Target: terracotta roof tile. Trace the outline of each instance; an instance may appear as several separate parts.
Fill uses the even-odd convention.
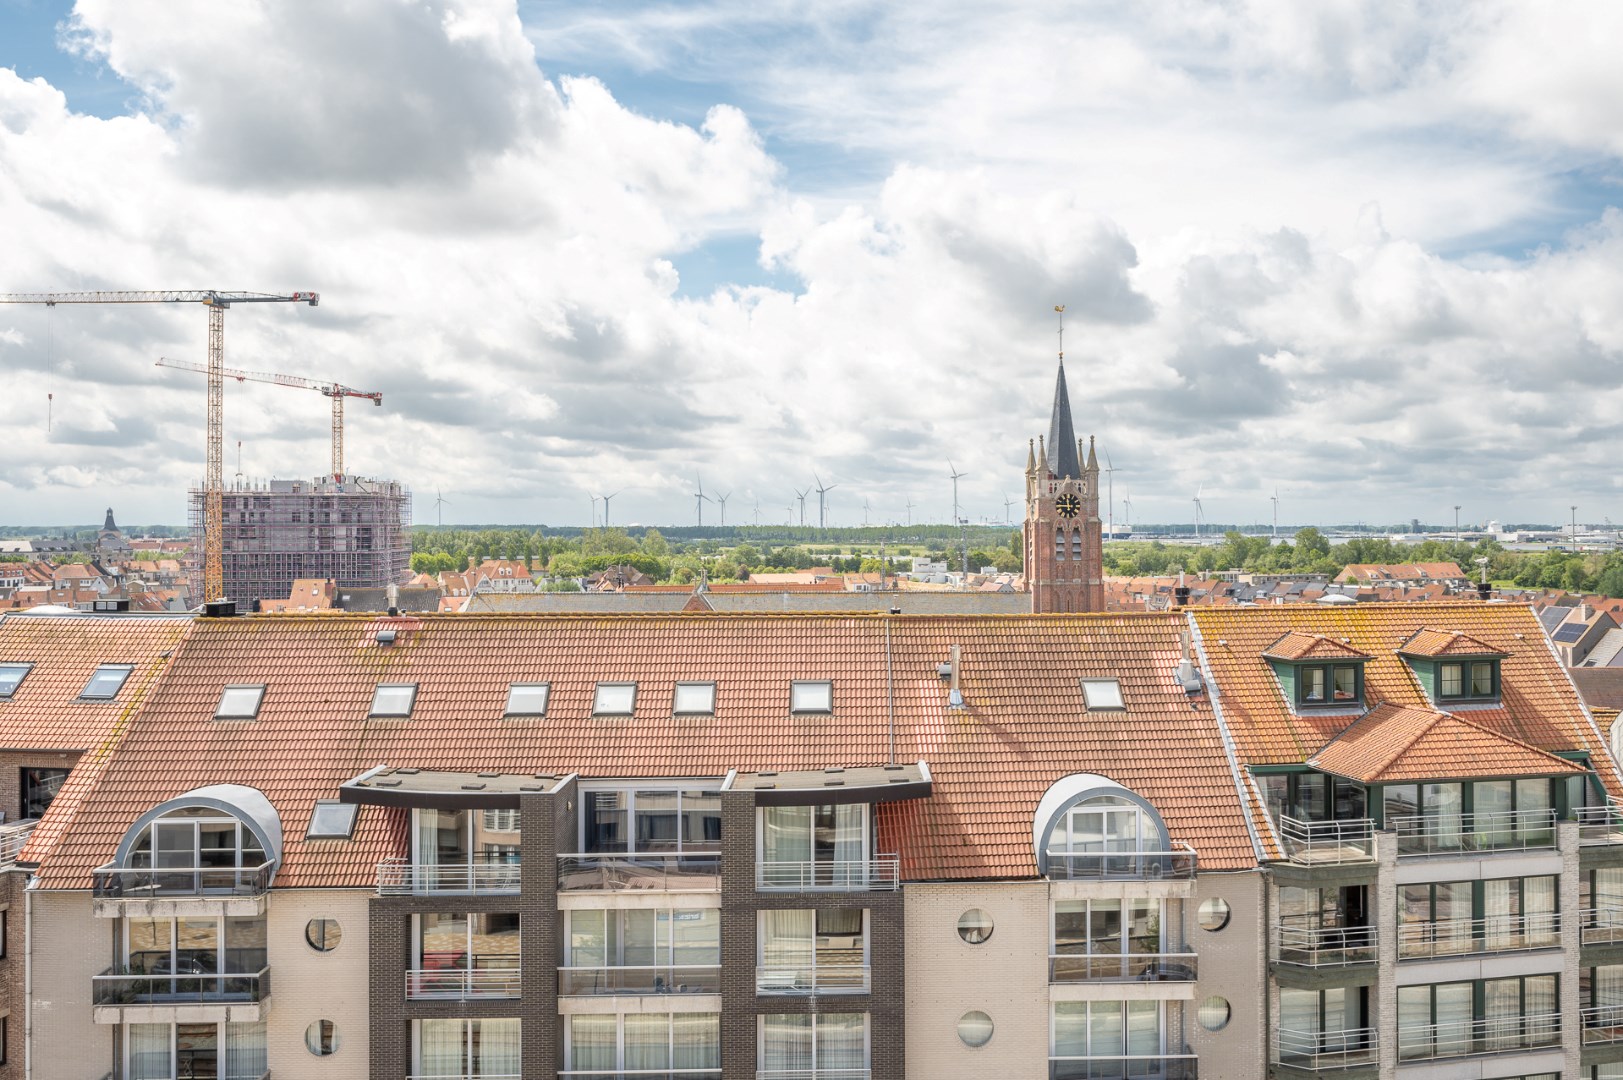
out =
[[[1348,728],[1307,761],[1315,769],[1367,783],[1381,783],[1443,779],[1553,775],[1584,772],[1581,766],[1454,715],[1384,703]]]
[[[1263,655],[1273,658],[1293,661],[1305,659],[1349,659],[1368,660],[1368,654],[1359,651],[1346,644],[1323,635],[1291,631],[1268,647]]]
[[[1421,629],[1397,650],[1405,655],[1427,657],[1500,655],[1500,651],[1480,640],[1466,635],[1458,630],[1446,631],[1431,629]]]

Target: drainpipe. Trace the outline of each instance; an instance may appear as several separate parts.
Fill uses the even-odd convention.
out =
[[[24,894],[25,914],[25,941],[24,962],[25,976],[24,999],[24,1054],[24,1080],[32,1080],[33,1076],[32,1036],[33,1032],[32,969],[32,948],[33,944],[32,921],[32,902],[34,890],[25,886]]]

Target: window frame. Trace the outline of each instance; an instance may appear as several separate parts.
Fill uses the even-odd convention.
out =
[[[71,767],[59,766],[38,766],[27,765],[19,767],[18,776],[19,817],[25,819],[44,815],[30,815],[28,811],[31,791],[40,785],[41,779],[47,779],[51,777],[36,778],[29,775],[34,773],[60,774],[60,780],[46,804],[53,800],[71,775]]]
[[[133,664],[99,664],[78,695],[77,700],[82,702],[99,703],[114,701],[122,691],[135,668]],[[94,695],[90,694],[91,689],[103,676],[103,672],[123,672],[111,693]]]
[[[672,711],[673,716],[692,716],[715,715],[716,707],[717,686],[715,681],[678,681],[673,688]],[[682,707],[682,693],[684,689],[695,690],[708,687],[708,700],[705,708]]]
[[[1119,677],[1084,677],[1079,680],[1085,709],[1088,713],[1099,712],[1126,712],[1127,708]],[[1106,702],[1095,704],[1090,693],[1090,687],[1108,687],[1114,694],[1114,703]]]
[[[1365,694],[1363,663],[1349,660],[1294,664],[1294,704],[1296,708],[1317,709],[1340,708],[1359,708],[1363,706]],[[1338,669],[1351,669],[1354,676],[1354,691],[1351,697],[1337,699],[1336,694],[1336,673]],[[1322,681],[1324,697],[1320,701],[1306,698],[1307,677],[1309,672],[1315,672]]]
[[[1502,696],[1502,676],[1500,660],[1492,657],[1482,658],[1461,657],[1457,659],[1446,659],[1437,661],[1434,685],[1437,701],[1452,703],[1498,702]],[[1475,691],[1475,679],[1477,669],[1484,666],[1488,668],[1490,692],[1485,695]],[[1459,691],[1455,693],[1445,692],[1445,680],[1450,669],[1458,669]]]
[[[10,700],[21,686],[35,665],[31,662],[8,662],[0,663],[0,673],[12,671],[18,672],[14,681],[7,688],[4,680],[0,678],[0,701]]]
[[[672,1001],[670,1009],[648,1012],[572,1013],[562,1017],[562,1047],[566,1073],[583,1073],[595,1076],[617,1076],[626,1073],[626,1021],[628,1017],[643,1016],[665,1016],[668,1039],[666,1044],[667,1060],[674,1061],[677,1049],[675,1016],[716,1016],[716,1046],[718,1057],[724,1044],[721,1023],[722,1013],[677,1008],[678,1002]],[[607,1068],[582,1068],[584,1062],[575,1061],[574,1032],[574,1018],[590,1016],[596,1018],[609,1017],[615,1020],[614,1066]],[[679,1075],[689,1072],[711,1072],[707,1069],[653,1069],[659,1075]],[[629,1075],[636,1076],[638,1072],[632,1071]]]
[[[409,719],[414,711],[416,697],[418,693],[418,683],[379,683],[375,685],[372,701],[367,715],[368,719]],[[379,712],[379,694],[386,690],[394,690],[403,688],[410,690],[403,711]]]
[[[503,718],[545,718],[550,702],[550,682],[538,681],[536,682],[514,682],[509,684],[509,690],[503,713]],[[521,690],[539,690],[541,699],[539,709],[514,709],[514,694]]]
[[[623,716],[630,717],[635,715],[636,702],[638,694],[638,683],[634,681],[598,681],[595,685],[591,716]],[[624,708],[606,708],[603,698],[604,689],[616,690],[614,689],[630,688],[630,699]]]
[[[789,712],[794,715],[831,715],[834,710],[834,685],[831,679],[791,680],[789,699]],[[810,705],[796,702],[801,693],[810,691],[814,687],[825,687],[824,696],[826,703],[819,705]],[[802,687],[809,689],[802,692]]]
[[[243,720],[253,720],[258,718],[267,690],[267,684],[227,684],[222,687],[221,695],[214,713],[214,719]],[[254,698],[251,711],[243,711],[225,712],[226,700],[232,691],[250,691],[258,691]]]
[[[358,820],[359,804],[347,803],[334,799],[320,799],[315,802],[306,830],[305,840],[351,840]],[[324,807],[336,807],[348,810],[347,819],[347,828],[340,832],[325,828],[316,832],[318,816]]]
[[[718,804],[714,815],[719,827],[720,821],[719,799],[721,779],[698,778],[679,780],[671,783],[631,782],[586,786],[578,791],[580,810],[578,814],[578,849],[582,854],[603,855],[628,855],[719,856],[721,839],[687,841],[681,834],[690,814],[686,797],[718,798]],[[673,846],[665,849],[639,847],[638,816],[659,811],[638,809],[639,796],[648,794],[676,796],[675,814],[678,834]],[[610,850],[588,846],[593,842],[595,817],[591,811],[592,801],[603,795],[618,796],[623,803],[616,812],[623,815],[622,850]]]

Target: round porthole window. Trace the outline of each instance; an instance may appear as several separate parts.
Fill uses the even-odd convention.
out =
[[[1231,915],[1230,905],[1222,898],[1209,898],[1200,903],[1197,915],[1198,922],[1202,929],[1213,932],[1222,930],[1229,922]]]
[[[994,1024],[989,1015],[982,1011],[976,1010],[965,1013],[960,1019],[957,1026],[958,1036],[965,1045],[972,1048],[978,1048],[987,1044],[993,1036]]]
[[[329,1056],[337,1052],[340,1045],[340,1039],[334,1022],[329,1020],[319,1020],[310,1024],[306,1029],[305,1040],[308,1051],[313,1055],[320,1057]]]
[[[341,943],[342,930],[338,920],[327,918],[314,918],[307,923],[305,934],[308,944],[317,951],[324,952],[332,951]]]
[[[1229,1000],[1216,995],[1205,998],[1200,1004],[1197,1011],[1197,1020],[1204,1029],[1211,1031],[1219,1031],[1227,1026],[1231,1017],[1231,1008]]]
[[[973,908],[964,912],[958,921],[957,930],[962,940],[971,945],[977,945],[985,942],[991,937],[994,929],[993,921],[988,913],[978,908]]]

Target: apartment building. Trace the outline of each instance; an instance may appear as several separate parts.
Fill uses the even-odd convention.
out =
[[[196,618],[53,800],[23,851],[29,1076],[51,1078],[327,1077],[838,1080],[1045,1075],[1058,1080],[1279,1076],[1612,1077],[1623,1054],[1623,835],[1610,808],[1623,786],[1604,742],[1528,609],[1464,603],[1439,616],[1404,605],[1001,617],[868,615],[420,616],[297,615]],[[82,707],[62,681],[55,696],[0,698],[0,725]],[[46,645],[8,637],[0,621],[0,673]]]

